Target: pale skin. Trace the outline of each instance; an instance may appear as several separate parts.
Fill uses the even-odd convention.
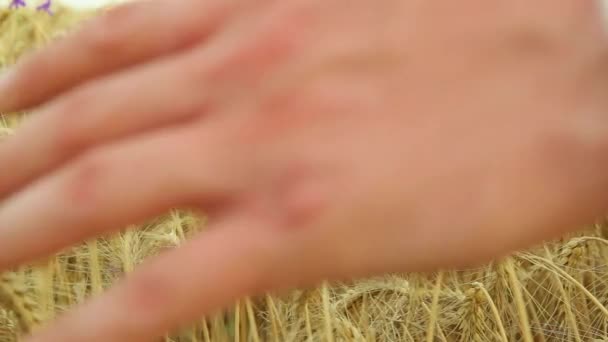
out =
[[[118,7],[64,39],[25,57],[0,86],[0,112],[29,109],[35,111],[14,135],[0,143],[0,270],[37,260],[71,245],[159,215],[174,207],[196,208],[210,215],[210,228],[182,246],[150,259],[114,287],[35,332],[27,341],[152,341],[175,327],[231,305],[237,299],[270,291],[317,285],[321,281],[357,278],[389,272],[429,271],[477,265],[574,230],[604,215],[608,204],[608,51],[597,3],[589,0],[475,0],[445,1],[423,0],[163,1],[156,0]]]

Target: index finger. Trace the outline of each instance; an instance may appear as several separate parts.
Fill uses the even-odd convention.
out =
[[[42,103],[90,79],[157,57],[180,51],[194,43],[201,41],[213,32],[233,10],[235,6],[241,0],[208,0],[202,1],[190,0],[174,1],[153,0],[141,1],[119,6],[85,24],[83,28],[56,43],[26,56],[4,75],[0,81],[0,113],[29,109]]]
[[[277,232],[271,225],[256,220],[247,215],[236,215],[223,218],[198,237],[143,264],[120,283],[103,295],[59,318],[55,323],[35,333],[27,342],[49,342],[53,341],[72,342],[82,341],[93,342],[111,341],[116,342],[151,341],[175,329],[181,324],[194,321],[200,317],[225,308],[244,296],[257,295],[277,287],[290,286],[302,272],[287,272],[292,266],[288,261],[293,259],[301,248],[295,240]]]

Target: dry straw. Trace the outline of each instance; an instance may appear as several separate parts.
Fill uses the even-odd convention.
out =
[[[281,297],[270,295],[253,299],[244,299],[234,305],[233,309],[210,317],[203,317],[190,327],[175,332],[165,341],[253,341],[429,341],[455,342],[466,341],[573,341],[608,341],[608,246],[606,225],[598,225],[587,229],[585,234],[561,240],[475,270],[443,272],[432,275],[392,275],[346,284],[325,285],[317,289],[296,291]],[[29,332],[39,324],[109,287],[121,275],[133,271],[140,262],[160,249],[174,247],[196,232],[203,222],[197,217],[181,211],[172,211],[139,227],[129,227],[113,237],[90,241],[56,255],[43,264],[26,266],[21,270],[0,274],[0,342],[14,342],[20,334]],[[0,67],[11,65],[26,51],[40,47],[77,24],[91,13],[75,13],[59,8],[54,16],[23,9],[16,11],[0,10]],[[5,113],[0,118],[0,135],[8,135],[19,123],[20,115]]]

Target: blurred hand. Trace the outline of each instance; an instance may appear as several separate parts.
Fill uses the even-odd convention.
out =
[[[179,248],[152,259],[104,295],[66,314],[28,341],[149,341],[182,323],[227,306],[239,297],[335,280],[392,272],[424,271],[477,264],[580,227],[605,213],[608,196],[608,55],[597,2],[576,0],[429,1],[425,0],[161,1],[157,0],[120,7],[86,25],[71,36],[24,58],[0,86],[0,111],[36,109],[16,135],[0,143],[0,197],[0,270],[42,257],[76,243],[158,215],[173,207],[194,207],[211,215],[211,227]]]

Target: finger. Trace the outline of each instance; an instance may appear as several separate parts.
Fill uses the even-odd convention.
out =
[[[31,108],[89,79],[157,57],[178,51],[209,36],[234,10],[239,1],[207,0],[203,1],[193,0],[173,1],[153,0],[137,2],[120,6],[86,24],[84,28],[64,39],[25,58],[0,81],[0,113]]]
[[[0,165],[10,165],[11,171],[0,174],[0,197],[4,196],[24,185],[29,180],[96,145],[116,138],[165,125],[184,121],[205,112],[211,88],[192,75],[192,65],[203,62],[195,54],[185,54],[179,58],[165,60],[145,65],[81,87],[51,103],[32,116],[23,124],[18,133],[0,144]]]
[[[144,264],[120,284],[92,302],[69,313],[47,329],[30,338],[27,342],[65,341],[88,341],[92,342],[111,341],[117,342],[136,341],[151,341],[185,322],[193,321],[202,315],[224,308],[240,297],[258,294],[281,284],[283,277],[287,283],[290,272],[282,272],[290,255],[297,252],[289,240],[269,227],[247,217],[238,218],[232,217],[212,226],[199,237]]]
[[[177,58],[165,59],[126,70],[79,87],[47,105],[24,125],[16,136],[0,146],[0,165],[11,165],[11,172],[0,174],[0,198],[21,187],[33,178],[95,145],[143,130],[181,120],[213,110],[212,107],[231,106],[235,103],[253,99],[266,88],[263,80],[279,73],[274,69],[279,65],[289,64],[298,50],[296,43],[291,43],[293,34],[286,34],[277,28],[283,24],[287,25],[290,17],[278,19],[279,15],[271,13],[270,17],[261,14],[237,28],[226,29],[216,35],[205,44],[181,54]]]
[[[133,224],[181,205],[188,206],[225,200],[244,182],[248,179],[245,175],[246,169],[243,165],[235,165],[234,150],[228,152],[228,146],[219,139],[223,128],[210,122],[200,135],[194,135],[191,129],[176,129],[152,133],[146,136],[94,150],[8,199],[0,209],[0,269],[50,254],[73,243]]]

